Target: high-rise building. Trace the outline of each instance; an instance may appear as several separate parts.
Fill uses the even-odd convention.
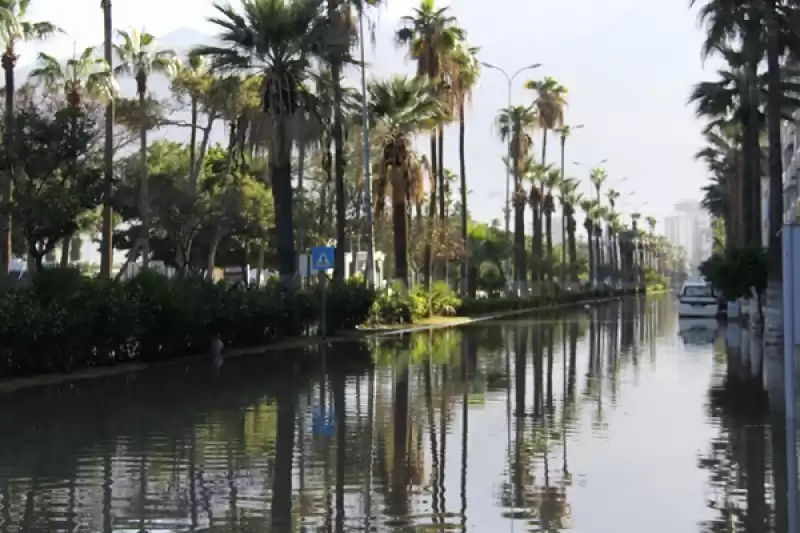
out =
[[[700,263],[711,255],[713,244],[713,236],[710,218],[697,201],[684,201],[675,205],[675,213],[665,218],[664,225],[664,231],[666,239],[674,246],[682,247],[686,251],[687,263],[690,277],[699,277],[698,267]]]

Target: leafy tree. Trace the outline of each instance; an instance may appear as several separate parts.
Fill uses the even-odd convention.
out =
[[[8,157],[18,157],[12,177],[17,197],[10,207],[12,215],[18,220],[27,245],[27,250],[37,266],[41,270],[43,257],[51,252],[59,242],[70,237],[79,227],[79,220],[82,214],[95,209],[102,201],[102,171],[95,154],[90,151],[93,140],[100,135],[95,122],[78,107],[72,106],[49,113],[43,108],[30,105],[16,109],[13,126],[16,132],[13,144],[2,149],[2,162],[8,164]]]

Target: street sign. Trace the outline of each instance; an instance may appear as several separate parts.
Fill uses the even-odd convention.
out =
[[[311,254],[311,261],[312,269],[318,272],[331,270],[334,268],[335,254],[335,247],[320,246],[312,247]]]

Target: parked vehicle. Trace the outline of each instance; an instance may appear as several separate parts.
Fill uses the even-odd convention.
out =
[[[720,312],[719,307],[719,300],[718,296],[710,285],[702,281],[697,281],[693,282],[685,282],[679,294],[679,317],[686,317],[709,318],[717,317]]]

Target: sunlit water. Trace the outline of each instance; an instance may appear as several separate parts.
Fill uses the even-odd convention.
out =
[[[765,409],[753,408],[747,392],[730,391],[732,368],[727,366],[722,332],[678,323],[673,302],[667,297],[648,301],[632,299],[595,309],[476,325],[373,342],[374,368],[339,362],[360,351],[355,345],[332,344],[321,371],[281,370],[260,357],[230,359],[219,369],[196,363],[0,396],[0,531],[139,532],[196,531],[431,531],[516,532],[539,531],[676,533],[698,531],[762,533],[785,530],[775,498],[773,471],[780,472],[782,435]]]

